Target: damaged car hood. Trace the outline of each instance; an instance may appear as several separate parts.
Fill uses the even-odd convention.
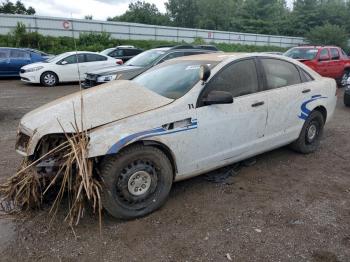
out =
[[[30,112],[23,117],[21,121],[21,126],[34,132],[38,132],[42,135],[53,133],[62,133],[64,128],[64,132],[75,132],[73,125],[76,122],[80,130],[87,130],[93,128],[137,114],[161,107],[174,101],[159,95],[133,82],[125,80],[119,80],[69,95],[42,106]],[[83,101],[82,105],[83,111],[81,111],[81,101]]]

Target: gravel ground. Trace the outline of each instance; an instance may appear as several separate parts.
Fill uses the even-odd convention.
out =
[[[350,137],[348,133],[350,126],[350,109],[343,106],[342,99],[342,90],[339,90],[339,99],[334,118],[326,127],[320,150],[313,154],[303,155],[295,153],[287,148],[283,148],[258,156],[255,166],[243,168],[238,175],[230,178],[225,183],[213,184],[200,177],[177,183],[173,187],[168,201],[162,209],[144,218],[126,222],[116,220],[104,213],[103,219],[102,234],[100,235],[97,218],[88,214],[74,231],[63,222],[64,212],[60,211],[51,224],[48,210],[37,211],[22,217],[0,216],[0,261],[7,261],[261,261],[350,261]],[[77,85],[65,85],[54,88],[46,88],[24,84],[17,80],[0,80],[0,181],[14,173],[21,159],[14,151],[16,129],[20,119],[26,112],[54,99],[78,90]]]

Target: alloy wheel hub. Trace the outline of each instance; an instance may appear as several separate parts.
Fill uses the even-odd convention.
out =
[[[52,84],[55,82],[55,77],[53,75],[49,74],[50,75],[46,75],[44,78],[44,79],[46,83],[51,85]]]

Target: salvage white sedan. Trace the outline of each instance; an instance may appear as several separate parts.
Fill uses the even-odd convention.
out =
[[[127,219],[143,216],[157,209],[165,202],[173,182],[202,174],[210,171],[273,149],[290,144],[293,149],[302,153],[313,153],[319,146],[324,125],[330,120],[334,112],[336,103],[336,82],[332,79],[322,77],[311,69],[295,60],[280,56],[265,54],[232,54],[216,53],[179,58],[162,63],[130,81],[120,80],[83,91],[82,95],[84,103],[84,129],[88,129],[89,143],[88,158],[93,158],[103,182],[103,204],[106,210],[115,217]],[[80,124],[80,93],[76,93],[43,106],[24,116],[20,123],[16,150],[23,155],[36,158],[50,148],[50,143],[55,144],[64,130],[73,133],[72,121],[74,123],[73,104]]]
[[[21,80],[25,82],[36,83],[40,83],[45,86],[51,87],[63,82],[70,82],[79,81],[79,71],[80,73],[80,79],[84,79],[85,75],[88,71],[92,71],[100,69],[104,67],[108,67],[123,64],[122,60],[96,53],[81,51],[76,52],[67,52],[54,57],[44,62],[32,63],[21,68],[20,73]]]

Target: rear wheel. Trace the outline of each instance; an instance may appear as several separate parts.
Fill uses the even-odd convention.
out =
[[[52,87],[57,85],[58,83],[58,78],[56,74],[52,72],[44,72],[41,76],[40,80],[41,84],[47,87]]]
[[[104,159],[101,164],[101,175],[103,182],[103,187],[102,202],[105,209],[114,217],[124,219],[131,219],[144,216],[156,210],[164,204],[171,189],[173,178],[173,171],[172,166],[168,158],[160,149],[148,146],[136,145],[128,148],[113,156],[109,156]]]
[[[322,114],[318,111],[313,111],[309,116],[305,122],[298,139],[294,142],[291,145],[292,148],[297,151],[304,154],[312,153],[318,149],[323,132],[324,125],[325,119],[324,119]]]

